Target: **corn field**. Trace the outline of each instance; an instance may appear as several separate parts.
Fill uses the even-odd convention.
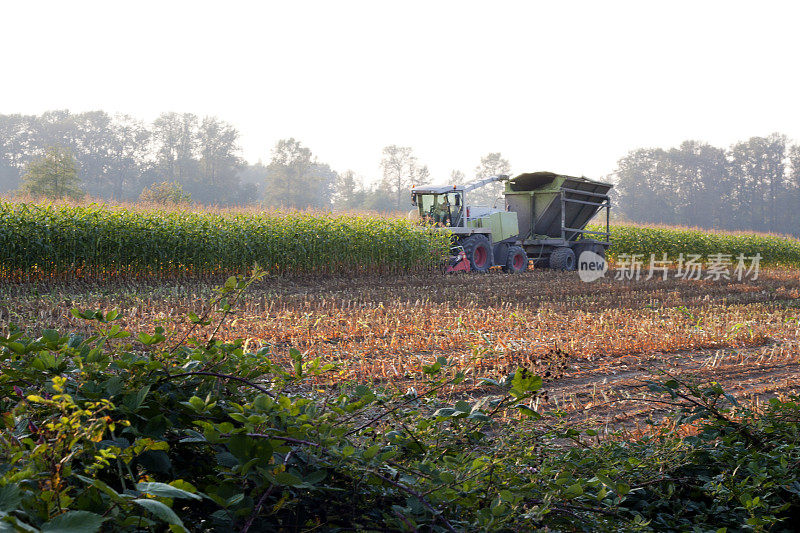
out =
[[[423,272],[438,268],[449,249],[448,236],[416,226],[409,221],[344,215],[289,213],[253,214],[224,214],[160,211],[140,212],[94,205],[77,206],[0,203],[0,276],[10,280],[65,275],[105,278],[119,275],[157,277],[208,275],[249,270],[256,263],[268,273],[278,275],[343,275],[406,273]]]
[[[780,266],[800,266],[800,240],[785,236],[753,233],[734,233],[716,232],[700,229],[651,226],[642,226],[630,224],[611,225],[611,239],[612,245],[607,254],[609,259],[614,260],[622,254],[641,254],[644,261],[648,261],[652,253],[658,261],[665,252],[670,260],[676,260],[682,253],[685,257],[691,254],[698,254],[706,261],[712,254],[730,254],[734,261],[739,254],[749,257],[761,254],[761,265]],[[605,226],[593,226],[589,228],[605,232]]]
[[[34,279],[66,275],[100,279],[112,277],[164,277],[214,275],[245,271],[257,264],[270,274],[287,276],[405,274],[437,271],[448,253],[449,241],[445,234],[420,227],[407,220],[369,216],[292,212],[193,212],[170,209],[143,210],[95,205],[64,205],[0,202],[0,279]],[[775,266],[800,266],[800,240],[775,235],[718,233],[695,229],[626,225],[616,225],[611,228],[612,246],[608,254],[611,261],[623,254],[641,254],[646,261],[653,253],[659,260],[665,252],[673,261],[680,255],[699,254],[705,259],[714,254],[762,256],[761,264]]]

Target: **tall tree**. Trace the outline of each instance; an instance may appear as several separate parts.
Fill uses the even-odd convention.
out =
[[[16,189],[19,185],[20,181],[20,174],[17,168],[9,161],[1,157],[0,158],[0,194]]]
[[[75,120],[68,110],[55,110],[42,113],[39,117],[35,117],[35,121],[33,125],[33,132],[35,139],[30,155],[35,156],[40,156],[47,152],[52,146],[59,146],[64,148],[68,148],[75,154],[76,152],[78,135]]]
[[[28,163],[23,178],[23,190],[37,197],[44,197],[52,199],[71,198],[76,199],[83,196],[83,191],[79,188],[80,180],[77,174],[77,167],[75,159],[70,149],[56,146],[47,149],[43,156]]]
[[[419,185],[428,184],[430,180],[430,172],[426,164],[421,166],[417,168],[415,175],[414,182],[415,185]]]
[[[115,172],[111,152],[114,141],[114,133],[111,126],[112,119],[105,111],[92,111],[68,116],[65,121],[65,126],[69,128],[70,136],[69,142],[79,166],[79,171],[86,190],[89,195],[95,197],[112,197],[112,176]]]
[[[336,175],[327,164],[319,163],[309,149],[293,138],[278,141],[272,152],[272,159],[267,168],[267,176],[265,182],[265,200],[268,205],[295,208],[330,208]]]
[[[735,193],[736,203],[734,211],[735,225],[759,231],[781,231],[777,207],[786,187],[786,175],[785,162],[787,141],[785,135],[773,134],[767,137],[753,137],[746,141],[735,144],[728,152],[728,165],[732,180],[737,186]]]
[[[410,190],[413,185],[426,183],[429,178],[429,172],[426,165],[420,167],[411,147],[392,145],[383,148],[381,166],[383,177],[379,188],[390,193],[394,196],[394,202],[393,209],[404,210],[409,204]]]
[[[19,185],[21,175],[24,170],[24,166],[29,157],[34,140],[33,135],[35,117],[16,114],[14,115],[0,115],[0,192],[6,192],[16,189]]]
[[[475,167],[475,180],[503,174],[509,175],[511,171],[511,167],[509,161],[502,157],[501,153],[494,152],[482,157],[479,164]],[[492,206],[496,204],[498,199],[502,198],[502,192],[504,188],[504,183],[497,182],[475,190],[468,194],[467,202],[476,205],[485,205]]]
[[[612,180],[616,182],[615,191],[620,209],[625,217],[633,221],[649,223],[674,223],[672,218],[674,211],[674,198],[665,198],[665,191],[669,190],[665,183],[666,167],[666,152],[659,148],[648,148],[631,151],[617,162],[617,167],[612,175]]]
[[[789,166],[789,171],[787,177],[787,191],[782,203],[780,211],[785,222],[780,232],[792,234],[800,238],[800,209],[797,208],[800,206],[800,145],[791,145],[787,151]]]
[[[363,208],[366,198],[366,192],[363,186],[363,180],[357,177],[356,173],[350,169],[338,175],[333,198],[333,208],[342,211],[354,210],[359,208]]]
[[[665,157],[666,164],[663,168],[665,180],[665,193],[672,197],[675,219],[668,222],[682,225],[706,227],[723,227],[725,218],[721,204],[721,189],[725,189],[725,151],[707,144],[692,140],[683,142],[679,148],[669,150]]]
[[[260,159],[254,164],[250,164],[243,167],[238,174],[242,189],[246,191],[247,196],[251,202],[263,199],[264,195],[263,189],[268,176],[268,168]]]
[[[198,173],[197,142],[198,119],[195,115],[188,113],[181,114],[171,112],[162,114],[153,122],[153,137],[155,144],[156,168],[162,179],[169,181],[176,181],[182,184],[187,184],[190,180],[195,179]]]
[[[214,117],[205,117],[199,127],[197,143],[200,156],[199,165],[199,173],[196,177],[192,193],[196,200],[206,203],[233,203],[240,188],[239,172],[244,166],[244,160],[239,156],[240,149],[238,145],[239,133],[233,126]]]
[[[143,122],[127,115],[116,115],[111,126],[112,132],[112,139],[109,149],[110,166],[109,175],[110,196],[118,200],[125,198],[134,198],[140,195],[140,180],[150,165],[149,160],[152,136],[150,131]]]

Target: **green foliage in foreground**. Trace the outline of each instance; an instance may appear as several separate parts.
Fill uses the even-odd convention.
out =
[[[88,338],[46,330],[36,339],[17,331],[0,338],[0,531],[164,531],[289,531],[358,529],[408,531],[639,531],[792,530],[800,513],[800,408],[797,397],[784,401],[773,400],[762,413],[741,406],[715,384],[700,388],[674,380],[651,384],[653,393],[676,408],[677,425],[636,442],[606,440],[589,444],[597,432],[566,427],[557,414],[532,411],[530,401],[541,392],[542,380],[522,368],[501,382],[487,382],[487,396],[476,402],[448,402],[438,394],[464,376],[449,369],[443,359],[423,369],[430,382],[427,391],[399,393],[358,385],[323,394],[310,385],[315,375],[336,370],[293,351],[289,368],[275,364],[267,347],[251,352],[242,341],[225,343],[215,340],[211,314],[189,317],[199,331],[209,327],[208,340],[172,335],[162,330],[132,335],[114,324],[117,312],[75,311],[74,315],[96,323],[96,334]],[[248,282],[231,278],[213,303],[223,321]],[[680,438],[677,431],[692,424],[698,429],[694,437]],[[516,422],[500,424],[501,415]]]
[[[800,240],[789,237],[762,234],[724,233],[709,232],[698,229],[667,228],[630,225],[612,225],[611,230],[612,247],[608,250],[608,258],[615,259],[621,254],[641,254],[644,263],[649,262],[652,253],[656,260],[661,260],[664,252],[670,260],[676,260],[682,253],[686,259],[691,254],[702,255],[701,260],[706,262],[711,254],[728,254],[735,267],[737,257],[742,253],[746,258],[761,254],[761,265],[776,266],[791,266],[800,267]],[[593,226],[592,229],[605,231],[605,227]],[[745,264],[750,264],[749,258]]]
[[[270,274],[325,274],[348,275],[363,273],[379,274],[420,272],[438,268],[449,251],[448,236],[415,225],[408,221],[352,216],[302,213],[225,215],[170,211],[135,212],[98,206],[78,207],[28,204],[0,203],[0,268],[8,273],[55,275],[77,273],[101,276],[120,274],[175,275],[244,272],[257,263]]]

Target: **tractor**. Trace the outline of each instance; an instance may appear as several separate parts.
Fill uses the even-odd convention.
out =
[[[447,268],[447,272],[468,271],[486,272],[491,266],[500,266],[505,272],[516,273],[527,270],[531,259],[535,266],[565,271],[576,270],[577,262],[583,252],[592,252],[603,259],[610,244],[609,220],[611,207],[608,193],[613,185],[580,177],[574,177],[547,172],[523,173],[512,178],[506,175],[496,175],[464,185],[428,186],[415,186],[411,192],[412,202],[420,219],[452,234],[451,257]],[[503,208],[471,205],[467,201],[467,193],[495,182],[504,182]],[[586,230],[586,225],[601,210],[605,210],[605,231]]]

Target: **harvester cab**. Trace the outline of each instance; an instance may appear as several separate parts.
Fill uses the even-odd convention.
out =
[[[515,260],[509,259],[509,251],[519,233],[516,213],[507,211],[504,206],[500,208],[468,204],[468,192],[494,182],[509,180],[507,175],[497,175],[464,185],[424,186],[412,188],[412,202],[417,208],[421,220],[435,225],[452,234],[453,238],[452,255],[448,271],[473,270],[484,272],[494,265],[501,265],[506,271],[517,272],[527,268],[527,260],[521,247],[516,247],[512,252],[516,253]]]
[[[512,178],[505,175],[492,176],[466,185],[422,186],[412,188],[412,203],[416,208],[422,221],[434,225],[451,234],[453,244],[448,271],[486,271],[492,266],[501,266],[505,272],[515,273],[526,270],[531,258],[536,266],[564,270],[575,270],[579,260],[604,261],[606,249],[610,246],[609,233],[610,200],[607,194],[612,184],[547,172],[524,173]],[[505,182],[505,205],[501,208],[468,204],[468,192],[497,181]],[[586,230],[587,225],[601,210],[605,210],[605,231]],[[584,251],[593,253],[583,257]]]

